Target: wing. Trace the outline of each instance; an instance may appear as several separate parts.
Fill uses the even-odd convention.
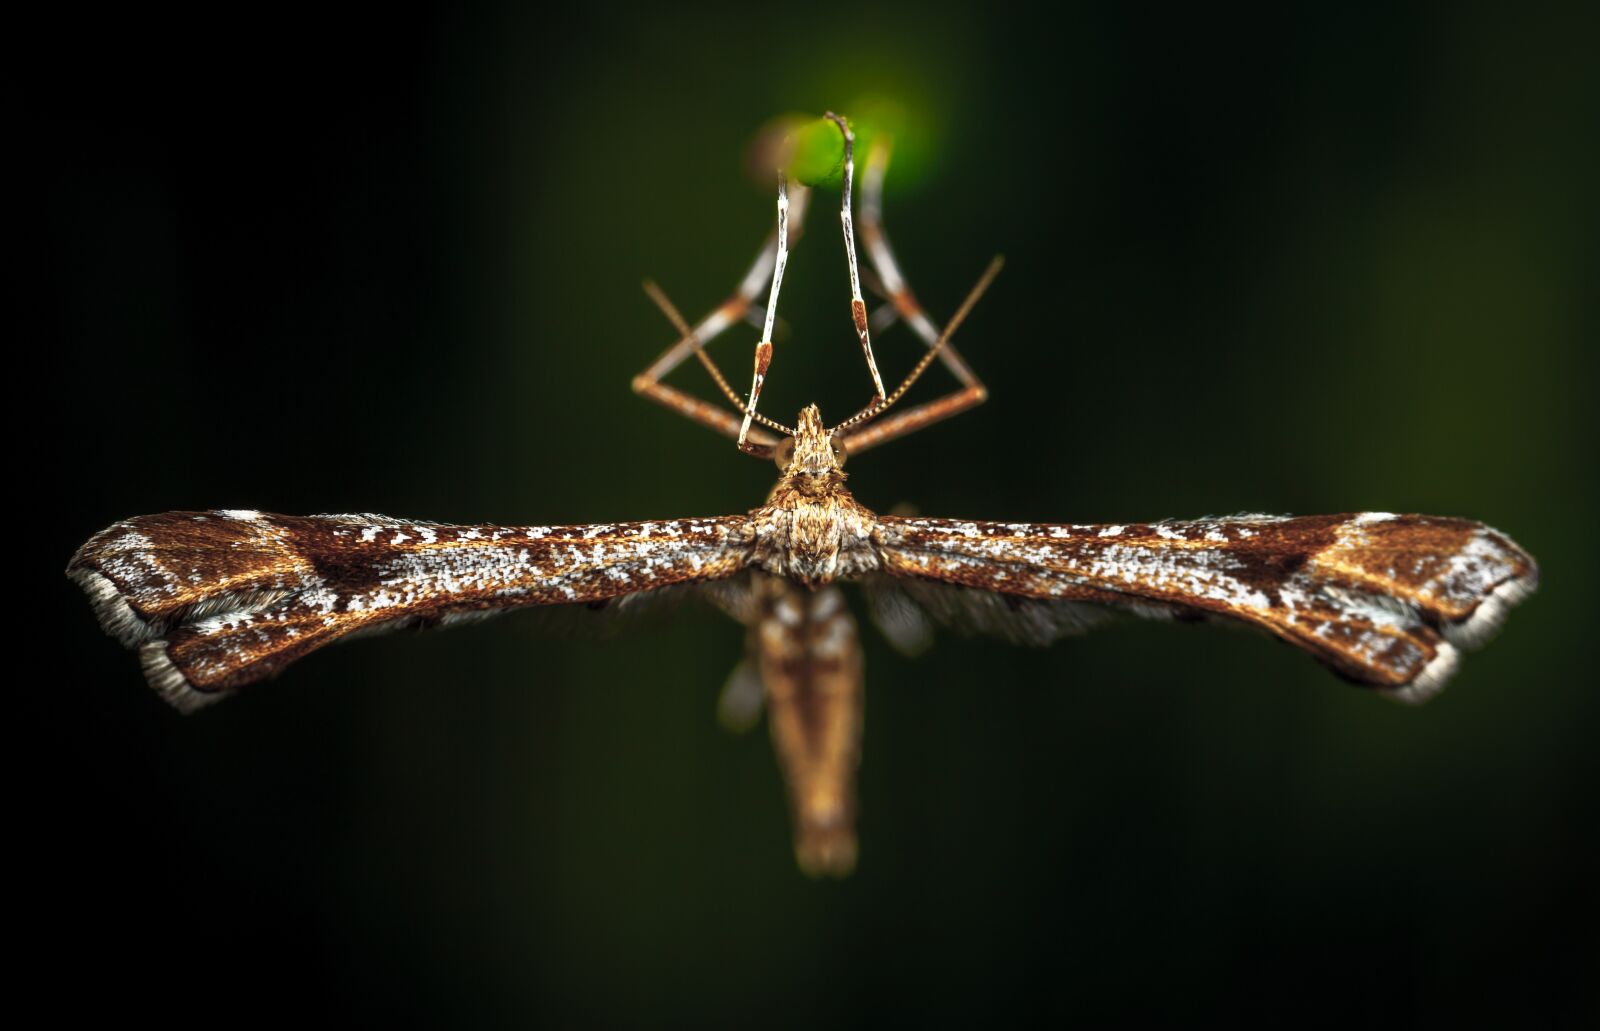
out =
[[[1538,584],[1535,560],[1504,535],[1476,521],[1428,516],[1364,513],[1299,518],[1255,516],[1135,525],[1050,525],[881,517],[875,541],[885,573],[905,579],[914,597],[926,600],[932,585],[955,585],[963,590],[943,598],[946,619],[954,612],[978,630],[1008,629],[1008,612],[1037,640],[1080,625],[1096,605],[1157,617],[1234,619],[1259,627],[1312,654],[1339,674],[1405,701],[1421,702],[1441,690],[1458,665],[1460,648],[1475,648],[1494,634],[1509,608],[1527,597]]]
[[[525,606],[589,603],[732,576],[746,565],[754,535],[744,517],[548,527],[463,526],[398,520],[376,515],[283,516],[244,511],[166,513],[119,522],[91,538],[73,557],[66,573],[86,591],[105,630],[139,653],[147,679],[170,703],[189,711],[275,673],[302,656],[335,640],[412,625],[441,625]]]

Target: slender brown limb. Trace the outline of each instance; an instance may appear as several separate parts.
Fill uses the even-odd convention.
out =
[[[855,137],[846,119],[830,111],[823,116],[836,124],[844,140],[844,152],[842,180],[841,222],[845,245],[852,295],[851,305],[852,319],[874,387],[874,401],[882,401],[885,396],[884,386],[871,347],[871,334],[866,305],[861,293],[859,268],[856,253],[854,228],[851,211]]]
[[[868,257],[897,316],[904,318],[926,345],[933,348],[941,332],[919,303],[901,271],[886,233],[882,211],[883,185],[892,155],[892,143],[880,138],[869,151],[863,175],[861,234]],[[965,387],[980,385],[978,380],[953,344],[947,342],[940,360]]]
[[[831,432],[844,432],[842,440],[849,444],[851,428],[874,419],[898,401],[920,377],[937,357],[968,315],[1003,266],[1003,258],[996,256],[971,290],[961,306],[936,340],[896,389],[880,402],[873,403],[839,424]]]
[[[959,414],[982,403],[987,397],[985,387],[978,385],[970,388],[963,388],[937,399],[923,403],[879,421],[875,421],[840,438],[844,447],[853,455]]]
[[[678,414],[701,424],[733,440],[738,440],[741,423],[740,418],[710,403],[664,383],[642,383],[637,378],[634,382],[634,391]],[[756,427],[749,432],[744,450],[762,457],[771,457],[750,448],[772,448],[780,439]]]
[[[888,140],[881,138],[868,150],[862,181],[861,238],[882,292],[891,303],[873,313],[873,326],[881,331],[902,318],[960,383],[958,389],[942,397],[921,404],[886,419],[856,428],[844,438],[852,455],[971,409],[987,399],[987,390],[948,338],[940,347],[941,331],[920,305],[901,272],[883,224],[882,209],[883,184],[892,151]]]
[[[679,338],[631,382],[634,392],[732,439],[739,439],[740,418],[661,381],[693,353],[734,408],[735,413],[742,413],[746,405],[702,348],[717,336],[751,316],[756,298],[772,277],[778,246],[776,229],[769,236],[734,292],[691,329],[657,285],[647,282],[646,292],[679,331]],[[790,196],[791,240],[798,240],[803,233],[803,219],[810,191],[797,186]],[[746,452],[767,458],[778,438],[757,428],[748,433]],[[760,416],[757,420],[791,436],[793,432]]]
[[[786,175],[780,171],[778,175],[776,246],[767,311],[761,339],[756,345],[752,383],[742,422],[737,437],[737,445],[744,450],[753,420],[757,419],[756,411],[759,397],[773,353],[772,334],[776,316],[776,309],[787,259],[789,202]]]
[[[702,347],[695,349],[693,353],[721,391],[734,407],[735,411],[743,411],[747,403],[733,389],[717,366]],[[646,293],[681,334],[688,336],[693,332],[671,301],[654,281],[646,280],[643,285]],[[769,418],[756,414],[755,420],[765,426],[792,436],[794,432]]]
[[[740,423],[738,417],[696,397],[658,381],[650,381],[642,374],[634,379],[634,390],[677,413],[735,439],[739,439]],[[685,338],[694,334],[671,301],[655,283],[647,280],[644,284],[645,292]],[[719,369],[701,347],[692,351],[737,411],[742,409],[744,402],[732,389]],[[753,444],[759,447],[769,447],[777,443],[777,439],[757,429],[753,435]]]

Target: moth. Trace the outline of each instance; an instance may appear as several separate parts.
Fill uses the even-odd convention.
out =
[[[906,652],[925,646],[934,623],[1040,645],[1121,612],[1147,618],[1245,623],[1303,650],[1344,678],[1406,703],[1432,698],[1456,671],[1461,651],[1481,645],[1537,584],[1536,562],[1506,535],[1469,519],[1373,512],[1303,517],[1255,515],[1118,525],[991,522],[876,513],[855,500],[847,484],[845,458],[982,403],[986,391],[950,340],[1000,267],[996,258],[943,330],[934,324],[905,284],[881,223],[881,190],[889,155],[887,140],[869,146],[863,178],[862,237],[884,306],[870,314],[862,294],[851,205],[855,139],[846,119],[829,114],[843,138],[841,221],[851,285],[851,316],[874,387],[869,404],[831,427],[813,404],[789,427],[758,412],[759,395],[773,359],[777,303],[788,255],[791,215],[800,226],[808,192],[779,176],[777,225],[735,293],[696,326],[688,326],[657,287],[645,286],[680,333],[677,341],[633,383],[635,391],[734,439],[742,452],[775,461],[781,476],[763,504],[742,514],[622,523],[554,526],[453,525],[372,515],[284,516],[251,511],[171,512],[119,521],[91,538],[73,556],[66,573],[86,592],[104,630],[138,654],[146,679],[162,697],[186,713],[211,704],[335,641],[408,626],[443,626],[533,605],[624,609],[672,593],[699,593],[748,627],[746,654],[723,693],[724,721],[749,726],[764,707],[789,794],[798,864],[808,873],[844,875],[857,863],[855,788],[862,722],[863,670],[856,623],[837,585],[862,583],[874,621]],[[707,341],[751,315],[763,286],[769,294],[747,395],[735,392],[705,350]],[[904,320],[927,348],[900,386],[886,392],[873,355],[871,334]],[[732,407],[719,408],[661,381],[691,356],[703,365]],[[957,378],[954,393],[885,416],[936,360]]]

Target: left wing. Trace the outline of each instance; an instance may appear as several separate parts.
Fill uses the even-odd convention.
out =
[[[552,527],[465,526],[400,520],[374,515],[287,516],[233,511],[174,512],[120,521],[88,540],[72,559],[66,573],[86,591],[105,630],[138,651],[147,680],[164,698],[185,712],[210,703],[243,686],[267,678],[303,655],[339,639],[411,625],[440,625],[524,606],[594,603],[669,586],[725,579],[745,568],[754,534],[746,516]]]
[[[1458,648],[1475,648],[1493,634],[1511,606],[1526,598],[1538,584],[1535,560],[1503,534],[1475,521],[1430,516],[1365,513],[1300,518],[1263,516],[1121,525],[1016,524],[882,516],[873,539],[884,573],[906,580],[912,594],[940,616],[974,627],[1041,641],[1088,624],[1099,605],[1147,616],[1234,619],[1265,630],[1310,653],[1343,676],[1410,702],[1424,701],[1441,689],[1459,664]],[[958,592],[930,590],[933,585],[956,585]]]

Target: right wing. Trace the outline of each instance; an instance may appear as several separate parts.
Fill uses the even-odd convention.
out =
[[[146,677],[163,698],[187,712],[273,674],[316,648],[353,635],[416,625],[440,625],[524,606],[595,604],[675,585],[722,580],[745,568],[754,534],[746,516],[552,527],[465,526],[398,520],[376,515],[280,516],[251,511],[169,512],[119,522],[91,538],[74,556],[66,573],[87,592],[105,631],[138,651]]]
[[[1091,623],[1097,606],[1168,618],[1227,618],[1258,627],[1310,653],[1339,674],[1411,703],[1425,700],[1441,689],[1457,667],[1460,648],[1475,648],[1493,634],[1509,609],[1535,590],[1538,570],[1532,557],[1501,533],[1474,521],[1430,516],[1364,513],[1313,517],[1252,516],[1128,525],[1059,525],[881,517],[874,539],[884,573],[904,581],[913,597],[928,603],[934,614],[979,629],[1041,641]]]

